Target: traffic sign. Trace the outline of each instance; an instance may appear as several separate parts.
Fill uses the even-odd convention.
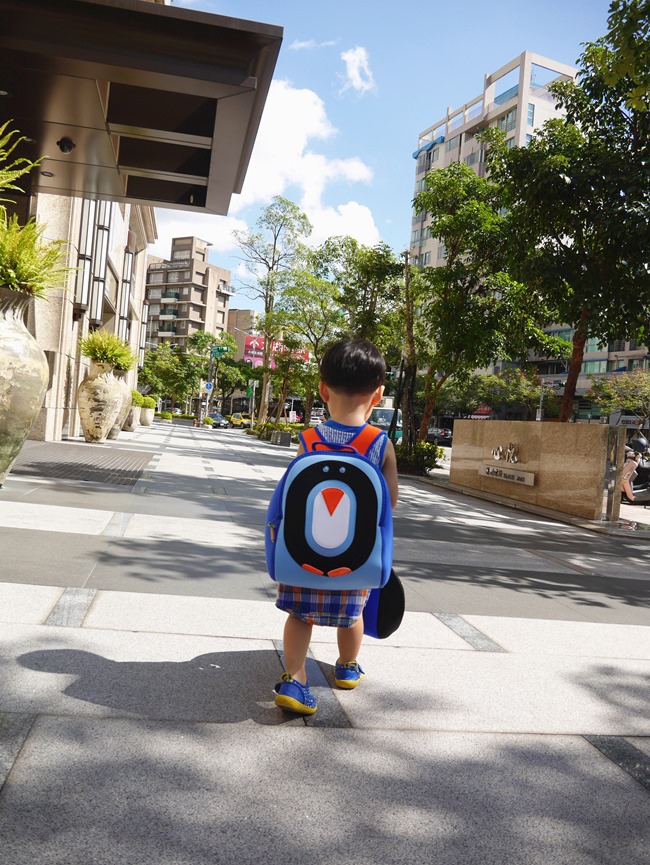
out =
[[[211,353],[213,358],[218,359],[222,357],[226,353],[230,352],[230,347],[225,345],[213,345],[211,349]]]
[[[205,386],[205,390],[209,392],[210,391],[213,389],[213,383],[211,382],[206,382]]]

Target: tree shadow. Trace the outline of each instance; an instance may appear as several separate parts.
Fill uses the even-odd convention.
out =
[[[493,736],[341,730],[308,730],[289,727],[259,729],[236,725],[197,725],[109,720],[44,718],[37,721],[1,800],[2,863],[57,862],[74,865],[154,862],[158,865],[267,865],[275,862],[382,865],[541,865],[570,862],[575,865],[646,865],[650,801],[643,789],[581,739],[567,737]]]

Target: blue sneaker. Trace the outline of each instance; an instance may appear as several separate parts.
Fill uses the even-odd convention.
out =
[[[282,676],[281,682],[276,685],[274,690],[276,694],[275,701],[276,706],[299,714],[310,715],[317,711],[317,700],[312,696],[308,685],[303,685],[289,675],[286,671]]]
[[[342,689],[352,689],[356,687],[365,673],[357,662],[350,662],[343,664],[337,663],[335,667],[335,684]]]

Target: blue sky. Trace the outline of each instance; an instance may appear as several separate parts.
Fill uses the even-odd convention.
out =
[[[284,39],[267,104],[242,194],[233,198],[228,217],[208,217],[158,209],[157,215],[159,238],[153,252],[168,257],[172,237],[193,234],[213,242],[209,261],[232,271],[235,289],[240,265],[231,236],[233,229],[252,228],[262,209],[277,193],[296,202],[307,213],[314,227],[313,243],[335,234],[350,234],[366,245],[384,241],[398,254],[408,245],[415,164],[412,157],[420,131],[481,92],[484,74],[494,71],[526,49],[567,64],[576,64],[583,43],[605,34],[609,0],[491,0],[470,0],[404,5],[393,0],[320,0],[174,0],[173,6],[274,24],[284,28]],[[243,294],[233,297],[232,307],[255,308],[255,304]]]

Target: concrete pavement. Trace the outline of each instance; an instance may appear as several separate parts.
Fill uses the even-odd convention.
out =
[[[356,691],[340,692],[333,685],[334,633],[316,628],[309,673],[320,711],[308,721],[285,714],[274,707],[271,688],[281,675],[282,614],[273,606],[274,587],[264,571],[263,528],[267,498],[291,456],[288,450],[255,441],[239,431],[212,431],[156,424],[104,445],[29,443],[0,493],[0,823],[0,865],[307,862],[531,865],[650,862],[650,542],[644,529],[610,536],[411,479],[401,479],[401,500],[395,513],[396,569],[405,582],[408,610],[402,628],[387,641],[365,641],[360,659],[367,676]]]

